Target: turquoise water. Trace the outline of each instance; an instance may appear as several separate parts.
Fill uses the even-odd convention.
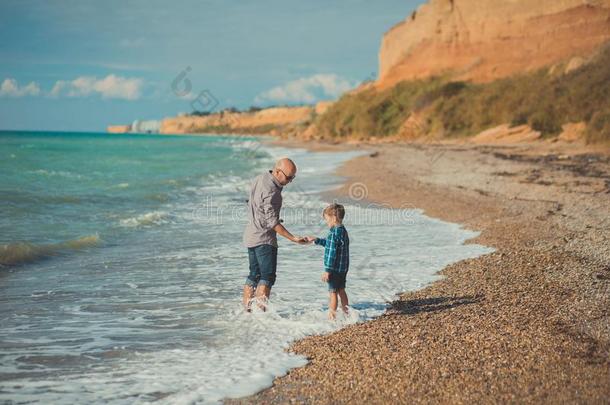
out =
[[[320,153],[270,146],[253,137],[130,135],[80,133],[0,132],[0,369],[0,401],[67,403],[215,403],[223,398],[244,396],[270,385],[274,377],[306,363],[306,359],[283,351],[292,340],[312,334],[328,333],[345,325],[377,317],[396,293],[422,287],[439,277],[435,273],[451,262],[493,251],[485,247],[463,242],[479,234],[452,224],[428,218],[416,209],[392,210],[362,201],[347,203],[346,225],[350,233],[352,257],[347,289],[353,308],[350,316],[333,323],[326,319],[327,299],[325,286],[319,279],[323,251],[314,246],[298,246],[281,239],[278,276],[268,313],[244,314],[240,304],[241,287],[248,272],[247,254],[241,243],[249,179],[269,168],[278,157],[291,156],[299,167],[296,180],[284,190],[283,223],[295,234],[325,236],[326,230],[319,215],[326,204],[318,192],[340,185],[342,179],[331,174],[338,165],[362,152]],[[354,195],[366,194],[365,184]]]
[[[154,212],[161,207],[189,197],[188,189],[214,177],[247,172],[255,167],[255,159],[246,159],[228,142],[220,142],[218,137],[181,137],[178,143],[174,137],[154,135],[123,135],[119,137],[96,133],[20,133],[2,132],[0,136],[0,194],[2,198],[0,221],[2,243],[26,241],[36,244],[60,243],[96,234],[110,243],[121,243],[131,232],[116,224],[122,221],[137,220],[138,215]],[[153,213],[151,221],[156,220]]]

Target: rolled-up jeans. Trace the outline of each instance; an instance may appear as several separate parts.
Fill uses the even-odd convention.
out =
[[[278,248],[272,245],[266,244],[248,248],[249,266],[250,271],[246,279],[245,284],[255,288],[260,284],[271,287],[275,282],[276,278],[277,260]]]

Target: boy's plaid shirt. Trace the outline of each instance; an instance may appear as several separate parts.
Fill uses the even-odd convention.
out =
[[[324,266],[326,272],[338,272],[340,273],[347,272],[349,268],[349,237],[347,231],[343,225],[338,225],[331,228],[327,238],[316,238],[314,243],[325,247],[324,258]]]

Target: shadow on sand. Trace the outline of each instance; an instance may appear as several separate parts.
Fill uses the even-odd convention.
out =
[[[480,295],[471,295],[473,296],[449,297],[443,297],[420,299],[393,301],[387,312],[389,314],[414,315],[423,312],[431,312],[447,310],[463,305],[478,303],[484,299],[484,296]]]

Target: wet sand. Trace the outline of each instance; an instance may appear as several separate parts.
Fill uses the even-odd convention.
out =
[[[294,343],[289,350],[307,356],[311,363],[275,380],[273,386],[255,395],[226,403],[467,403],[471,402],[586,403],[610,403],[610,157],[594,149],[543,143],[503,146],[459,144],[366,144],[355,146],[290,143],[286,145],[312,147],[315,151],[360,147],[372,153],[349,161],[338,172],[349,180],[338,192],[339,198],[349,198],[355,184],[367,193],[367,200],[396,207],[414,206],[423,209],[428,216],[464,224],[466,228],[481,231],[480,236],[467,242],[495,247],[496,252],[450,265],[440,273],[445,277],[422,290],[401,294],[384,315],[370,322],[353,325],[326,336],[312,336]]]

